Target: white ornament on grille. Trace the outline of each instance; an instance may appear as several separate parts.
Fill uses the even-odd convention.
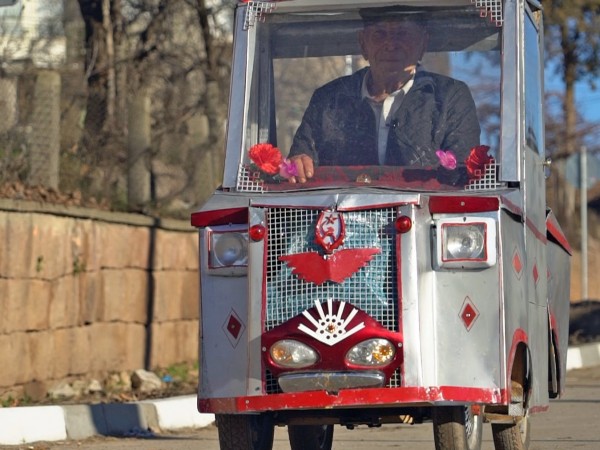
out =
[[[505,183],[497,181],[497,173],[499,168],[499,164],[494,162],[495,163],[486,164],[483,175],[478,179],[474,179],[469,181],[469,183],[465,186],[465,190],[491,190],[501,188],[505,186]],[[478,171],[475,172],[479,175]]]
[[[276,8],[276,4],[272,2],[258,1],[249,1],[248,4],[243,29],[247,31],[250,27],[254,26],[257,21],[264,21],[264,15],[271,12]]]
[[[316,299],[315,304],[318,314],[317,318],[313,317],[307,310],[302,313],[316,328],[312,329],[303,324],[298,325],[298,329],[309,335],[322,343],[332,346],[338,343],[357,332],[365,327],[364,322],[361,322],[349,330],[346,329],[359,310],[354,307],[345,319],[343,319],[343,314],[346,303],[342,301],[336,314],[333,313],[333,304],[331,299],[328,299],[327,304],[328,313],[324,312],[321,304]]]
[[[257,178],[252,176],[246,165],[241,164],[238,171],[237,190],[243,192],[256,192],[261,193],[265,191],[262,180],[256,181]]]
[[[480,17],[489,17],[494,24],[499,27],[503,25],[502,0],[470,0],[480,11]]]

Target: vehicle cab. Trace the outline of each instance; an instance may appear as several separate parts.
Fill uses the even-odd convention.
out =
[[[289,0],[239,3],[235,15],[234,50],[223,184],[191,219],[200,234],[201,307],[199,411],[216,413],[221,449],[271,448],[274,425],[287,425],[292,449],[331,448],[334,425],[348,426],[432,422],[436,448],[480,449],[482,423],[491,422],[496,449],[528,447],[528,414],[544,411],[564,389],[568,331],[570,247],[545,199],[542,10],[536,0],[415,0],[393,1]],[[369,91],[376,56],[365,48],[365,32],[375,12],[378,20],[418,22],[426,44],[398,101],[378,101]],[[395,29],[380,39],[390,55],[399,54],[407,37]],[[310,177],[298,174],[298,158],[311,156]]]

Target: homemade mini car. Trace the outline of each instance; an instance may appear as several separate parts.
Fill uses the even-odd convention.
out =
[[[274,426],[287,426],[292,449],[331,449],[334,427],[432,422],[436,449],[479,449],[483,423],[491,424],[496,449],[525,449],[529,441],[529,415],[547,410],[550,400],[564,391],[568,332],[570,247],[545,199],[546,158],[544,141],[542,9],[536,0],[404,0],[400,1],[336,0],[288,0],[239,3],[235,13],[234,52],[223,184],[190,220],[200,233],[201,305],[199,411],[216,414],[221,449],[271,449]],[[357,36],[363,26],[362,8],[387,7],[397,15],[424,17],[429,39],[421,68],[465,82],[473,97],[481,130],[479,145],[464,149],[434,149],[435,163],[352,165],[315,164],[315,175],[304,183],[292,182],[296,169],[288,154],[314,90],[328,82],[366,67]],[[331,146],[357,145],[337,136]]]

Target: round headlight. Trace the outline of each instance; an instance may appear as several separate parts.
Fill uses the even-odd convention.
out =
[[[219,264],[223,266],[230,266],[242,263],[244,263],[247,253],[247,241],[243,234],[237,233],[225,233],[215,236],[214,251],[214,257]]]
[[[312,348],[307,345],[295,340],[288,339],[279,341],[272,345],[270,349],[270,356],[274,363],[280,366],[290,368],[302,368],[310,366],[317,362],[318,358],[317,354]]]
[[[446,231],[447,235],[446,246],[449,256],[454,259],[474,259],[483,257],[483,253],[485,245],[485,238],[483,230],[480,226],[449,226]]]
[[[364,341],[351,348],[346,355],[346,360],[353,365],[367,366],[369,367],[386,365],[392,361],[395,355],[395,347],[393,343],[385,339],[377,338]]]

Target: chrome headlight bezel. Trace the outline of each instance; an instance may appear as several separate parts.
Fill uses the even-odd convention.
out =
[[[208,270],[212,272],[234,271],[237,273],[239,270],[246,271],[248,266],[248,228],[244,225],[227,225],[229,226],[206,227],[207,262]]]
[[[482,217],[470,217],[435,219],[435,247],[434,264],[436,269],[480,269],[494,266],[497,262],[497,223],[494,218]]]

